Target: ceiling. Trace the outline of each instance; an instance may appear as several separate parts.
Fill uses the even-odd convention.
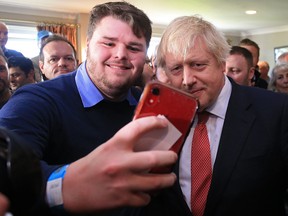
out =
[[[288,0],[126,0],[144,11],[150,18],[155,26],[166,26],[170,21],[179,16],[188,15],[199,14],[207,20],[211,22],[224,32],[236,35],[266,30],[269,31],[275,29],[288,28],[288,15],[287,11],[288,7]],[[78,13],[89,13],[90,9],[97,4],[107,2],[102,0],[0,0],[0,19],[1,17],[1,12],[9,12],[8,7],[12,13],[17,7],[21,11],[29,10],[30,11],[35,10],[39,12],[43,10],[48,11],[60,12],[66,15],[69,14],[74,15]],[[256,10],[258,14],[252,15],[246,15],[245,10]]]

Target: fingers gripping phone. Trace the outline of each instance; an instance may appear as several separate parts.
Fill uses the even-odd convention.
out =
[[[195,116],[198,106],[197,100],[193,98],[187,93],[171,86],[157,81],[152,81],[146,85],[142,94],[138,105],[136,108],[133,119],[137,119],[143,117],[152,116],[156,116],[161,115],[168,119],[171,124],[180,132],[179,138],[166,146],[164,146],[165,150],[172,150],[178,154],[181,149],[184,142],[190,130],[191,125]],[[170,139],[169,134],[165,134],[165,138],[171,140],[175,136],[170,134]],[[171,133],[170,128],[167,133]]]

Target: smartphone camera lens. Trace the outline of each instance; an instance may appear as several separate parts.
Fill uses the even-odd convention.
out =
[[[157,96],[158,95],[160,94],[160,89],[156,87],[154,88],[152,88],[152,94]]]

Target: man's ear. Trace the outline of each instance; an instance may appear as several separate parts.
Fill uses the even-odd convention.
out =
[[[44,66],[44,62],[40,60],[39,61],[39,67],[42,72],[43,73],[44,73],[43,70]]]
[[[252,67],[250,68],[248,74],[249,72],[249,80],[251,80],[252,79],[254,75],[255,69],[256,68]]]
[[[222,67],[222,71],[225,75],[226,67],[226,62],[223,62],[219,65]]]
[[[28,77],[32,79],[34,79],[35,73],[35,71],[31,69],[28,74]]]
[[[87,54],[89,45],[90,43],[90,38],[89,40],[87,36],[86,38],[86,42],[85,53],[87,59],[87,55],[89,54]]]

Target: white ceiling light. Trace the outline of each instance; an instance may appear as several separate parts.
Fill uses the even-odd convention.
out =
[[[249,15],[253,15],[257,13],[257,11],[253,10],[248,10],[244,12]]]

